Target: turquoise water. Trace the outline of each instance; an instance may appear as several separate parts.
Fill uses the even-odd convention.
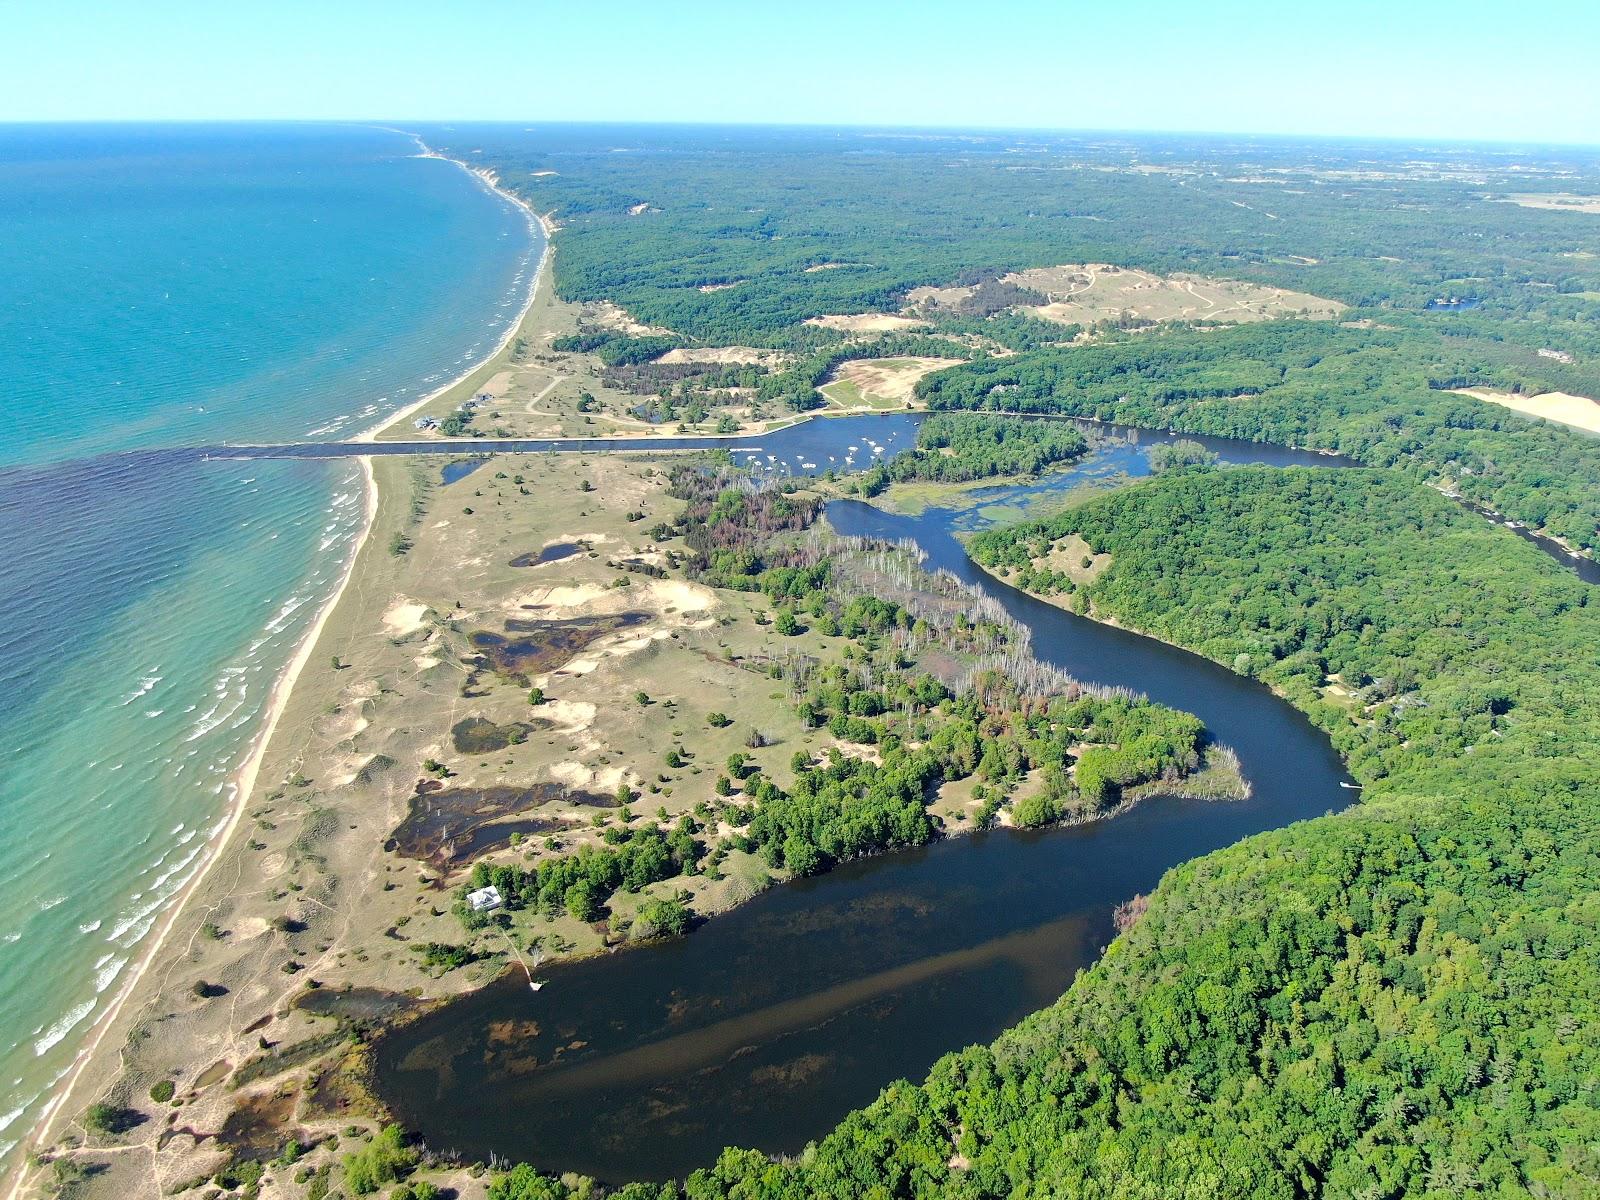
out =
[[[453,377],[489,352],[519,310],[543,246],[523,215],[453,164],[421,157],[406,134],[335,126],[170,126],[0,127],[0,417],[0,750],[0,844],[8,864],[0,888],[0,1155],[24,1135],[51,1084],[65,1073],[171,899],[199,867],[231,801],[231,779],[259,728],[271,686],[343,571],[363,512],[360,470],[353,462],[154,462],[116,452],[150,446],[348,436]]]

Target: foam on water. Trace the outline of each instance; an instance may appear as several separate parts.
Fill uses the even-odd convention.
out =
[[[86,1018],[95,1008],[96,1002],[91,999],[82,1002],[71,1008],[34,1041],[33,1048],[36,1057],[41,1057],[63,1040],[72,1029]]]

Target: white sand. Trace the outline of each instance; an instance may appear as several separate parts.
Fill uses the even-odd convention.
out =
[[[393,636],[403,636],[414,631],[422,626],[428,609],[426,605],[400,597],[383,615],[382,620]]]
[[[1562,392],[1549,392],[1531,396],[1480,388],[1476,389],[1455,389],[1458,393],[1528,415],[1600,434],[1600,404],[1588,398]]]

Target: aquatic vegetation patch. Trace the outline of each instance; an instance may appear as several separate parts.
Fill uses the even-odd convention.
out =
[[[479,630],[469,635],[469,643],[483,654],[493,670],[524,685],[528,676],[553,669],[605,636],[647,622],[650,614],[630,611],[617,614],[555,619],[510,619],[505,624],[505,634]]]
[[[385,848],[446,870],[509,843],[514,834],[530,836],[562,828],[564,823],[552,817],[529,818],[525,814],[555,803],[571,803],[597,808],[614,807],[614,798],[574,790],[557,782],[543,782],[524,787],[498,786],[483,788],[420,789],[412,798],[406,819],[394,830]]]

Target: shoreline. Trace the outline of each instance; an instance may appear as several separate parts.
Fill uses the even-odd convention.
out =
[[[161,955],[178,921],[231,842],[252,795],[262,763],[295,686],[353,576],[356,563],[369,538],[378,510],[378,492],[370,458],[360,457],[365,498],[362,528],[352,544],[337,588],[329,595],[270,692],[264,723],[233,778],[235,792],[227,820],[213,840],[204,864],[176,895],[138,963],[105,1011],[101,1014],[69,1070],[27,1137],[16,1148],[25,1150],[6,1193],[8,1200],[17,1200],[26,1184],[27,1153],[47,1144],[86,1070],[95,1063],[106,1036]]]
[[[350,546],[337,586],[333,589],[270,691],[264,721],[233,778],[234,794],[225,823],[212,839],[204,864],[175,896],[132,970],[110,1003],[89,1029],[67,1073],[63,1075],[28,1131],[13,1148],[18,1157],[7,1173],[4,1189],[5,1200],[21,1200],[31,1183],[30,1157],[60,1136],[57,1129],[87,1071],[100,1062],[106,1039],[169,946],[171,935],[192,901],[234,840],[253,794],[259,771],[301,674],[347,590],[376,523],[380,495],[370,455],[359,455],[364,493],[363,524]],[[476,372],[501,353],[524,322],[553,249],[546,220],[466,164],[435,153],[417,138],[427,155],[455,164],[522,210],[529,221],[546,232],[546,242],[521,310],[494,348],[456,380],[357,436],[356,441],[373,441],[382,430]]]
[[[418,157],[433,159],[453,164],[475,179],[490,192],[513,205],[522,213],[530,228],[538,226],[544,238],[544,245],[521,307],[496,344],[483,358],[446,383],[377,422],[351,439],[355,442],[374,442],[390,427],[411,416],[442,395],[459,386],[504,352],[525,322],[534,304],[540,284],[554,254],[553,235],[558,227],[550,216],[537,213],[528,203],[499,186],[498,178],[493,172],[444,155],[432,149],[420,137],[407,131],[395,130],[413,138],[421,152]]]

